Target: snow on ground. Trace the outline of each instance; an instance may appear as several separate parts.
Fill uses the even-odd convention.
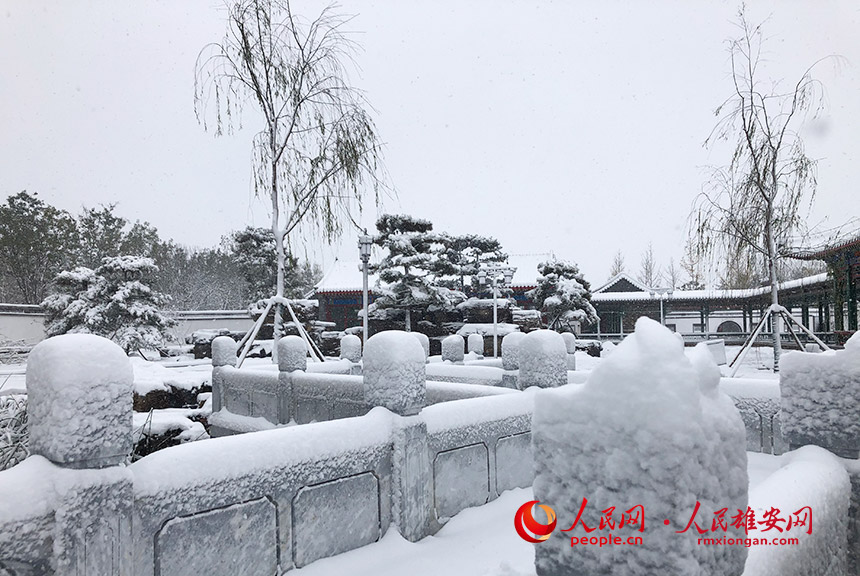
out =
[[[406,542],[393,526],[379,542],[329,558],[319,560],[295,572],[296,576],[329,576],[348,573],[352,576],[401,576],[406,565],[411,576],[535,576],[534,547],[518,537],[514,529],[513,520],[516,510],[524,503],[534,499],[532,488],[507,491],[496,500],[481,507],[467,509],[455,516],[435,535],[414,543]],[[782,457],[748,452],[748,469],[751,491],[779,468],[783,462]],[[765,506],[767,502],[751,502],[753,506]]]

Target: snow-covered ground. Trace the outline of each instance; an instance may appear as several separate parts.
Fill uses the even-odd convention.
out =
[[[532,488],[507,491],[496,500],[481,507],[467,509],[455,516],[435,535],[414,543],[404,540],[393,527],[379,542],[336,556],[317,561],[297,571],[296,576],[331,576],[341,574],[356,576],[401,576],[408,567],[409,576],[534,576],[534,547],[520,538],[514,528],[514,514],[523,503],[533,500]],[[752,453],[748,453],[748,469],[752,489],[780,467],[781,457]]]

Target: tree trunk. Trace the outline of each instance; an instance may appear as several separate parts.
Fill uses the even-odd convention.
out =
[[[271,168],[271,188],[270,192],[272,204],[272,230],[275,240],[277,264],[276,297],[281,298],[284,294],[285,264],[285,254],[284,245],[285,233],[281,229],[280,224],[278,194],[277,164],[274,159],[276,150],[275,141],[276,137],[274,127],[270,131],[270,151],[272,155]],[[283,333],[283,306],[279,303],[274,306],[273,338],[272,361],[277,364],[278,356],[278,343]]]
[[[405,331],[407,332],[411,332],[411,311],[408,307],[405,310]]]
[[[769,207],[767,215],[765,234],[766,235],[768,252],[768,264],[771,287],[771,302],[774,307],[779,306],[778,293],[777,254],[776,245],[772,230],[772,209]],[[774,364],[773,367],[774,372],[778,372],[781,353],[781,338],[780,313],[774,308],[771,313]]]

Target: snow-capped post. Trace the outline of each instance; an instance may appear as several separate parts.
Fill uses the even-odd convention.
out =
[[[211,346],[213,370],[212,377],[212,411],[217,412],[221,410],[223,402],[223,387],[222,382],[225,377],[223,368],[227,366],[236,367],[237,363],[237,357],[238,343],[229,336],[219,336],[212,340]]]
[[[484,339],[482,335],[477,333],[473,333],[468,335],[468,352],[476,355],[483,358],[484,352]]]
[[[401,416],[393,420],[392,497],[392,519],[403,537],[414,542],[430,534],[430,520],[432,516],[432,467],[429,456],[426,424],[416,416],[423,407],[426,393],[426,373],[424,349],[412,333],[401,331],[383,331],[372,336],[366,344],[363,362],[364,394],[366,403],[371,406],[381,406]]]
[[[385,331],[376,334],[369,339],[365,347],[363,363],[364,395],[366,403],[371,406],[382,406],[402,416],[417,414],[423,408],[426,391],[426,381],[425,360],[423,348],[411,334],[403,331]]]
[[[301,337],[293,335],[289,335],[280,339],[278,343],[278,363],[279,371],[283,373],[288,373],[299,370],[303,371],[307,369],[307,348],[305,342]]]
[[[133,547],[131,529],[134,497],[132,476],[127,468],[119,466],[128,460],[132,450],[132,415],[133,375],[131,364],[125,352],[116,344],[102,337],[89,334],[70,334],[48,338],[34,347],[29,357],[26,378],[28,397],[30,449],[32,455],[39,455],[64,468],[89,469],[85,472],[67,471],[55,480],[45,478],[46,485],[62,486],[55,507],[51,564],[56,574],[79,574],[83,565],[104,574],[130,574]],[[60,474],[54,469],[46,468],[45,475]]]
[[[357,363],[361,361],[362,351],[362,345],[361,340],[358,336],[349,334],[340,339],[340,358],[348,360],[353,363]]]
[[[464,357],[464,348],[465,344],[464,340],[461,336],[454,334],[443,339],[441,344],[442,360],[457,364],[462,364]]]
[[[501,386],[509,388],[518,389],[519,354],[521,341],[527,334],[520,332],[512,332],[502,338],[502,351],[501,349],[503,373]]]
[[[411,335],[416,338],[421,345],[424,351],[425,358],[425,362],[429,360],[430,352],[430,344],[429,337],[423,333],[417,332],[410,332]]]
[[[567,384],[567,352],[563,338],[559,333],[551,330],[539,330],[527,333],[519,345],[519,386],[521,390],[533,386],[548,388],[562,386]]]
[[[117,345],[102,337],[86,334],[70,334],[50,338],[38,344],[30,353],[26,376],[28,399],[30,446],[31,453],[40,455],[59,465],[71,468],[101,468],[124,463],[132,451],[132,388],[133,376],[131,364],[125,352]]]
[[[576,339],[575,335],[569,332],[565,332],[561,334],[565,344],[567,355],[567,370],[576,370],[575,351],[576,353]]]
[[[703,546],[696,541],[703,536],[696,526],[708,532],[708,537],[745,538],[744,531],[718,519],[719,510],[747,510],[748,496],[745,427],[730,398],[719,391],[720,372],[705,348],[695,350],[690,361],[670,331],[649,318],[638,319],[635,332],[619,345],[613,355],[600,363],[583,386],[539,391],[535,398],[532,432],[535,464],[534,498],[555,511],[559,528],[534,549],[537,576],[616,575],[620,565],[630,574],[697,574],[705,576],[738,576],[743,572],[747,551],[743,546]],[[610,545],[636,537],[643,538],[635,545]]]
[[[856,459],[860,456],[860,333],[855,333],[846,343],[843,350],[825,354],[816,354],[792,351],[785,354],[780,360],[781,420],[782,430],[791,450],[807,444],[816,444],[842,457]]]

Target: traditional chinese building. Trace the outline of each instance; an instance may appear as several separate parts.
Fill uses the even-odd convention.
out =
[[[833,316],[833,330],[838,332],[847,331],[856,331],[858,327],[858,311],[857,286],[860,275],[860,230],[808,247],[793,249],[790,257],[802,260],[820,260],[825,262],[828,268]]]

